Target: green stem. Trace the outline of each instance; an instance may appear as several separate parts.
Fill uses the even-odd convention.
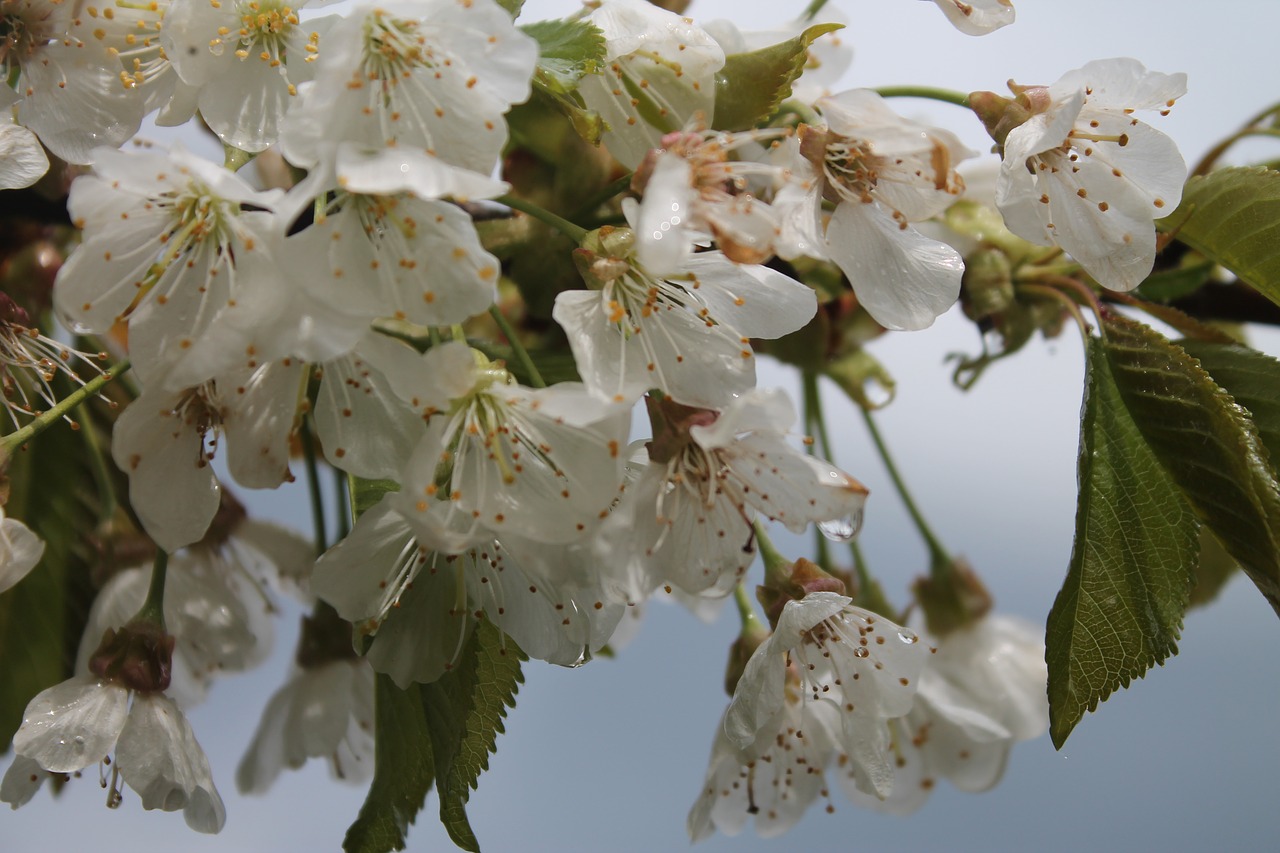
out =
[[[931,574],[938,579],[944,578],[950,574],[952,562],[951,558],[932,531],[917,506],[910,493],[891,456],[871,413],[859,407],[868,430],[894,485],[926,545],[930,553],[931,563]]]
[[[165,623],[163,608],[164,596],[167,572],[168,553],[161,549],[157,549],[153,564],[147,595],[141,608],[131,621],[144,621],[153,623],[164,629]]]
[[[581,243],[587,235],[587,230],[535,204],[511,195],[504,195],[494,200],[511,208],[529,215],[555,228],[576,242]]]
[[[4,458],[52,425],[85,400],[94,395],[117,377],[129,370],[130,364],[128,359],[124,359],[106,370],[99,376],[89,381],[45,412],[34,419],[24,427],[0,439],[0,458]]]
[[[792,563],[785,558],[775,547],[766,533],[763,525],[757,520],[753,524],[757,542],[764,564],[766,585],[781,590],[787,588],[791,581],[791,575]]]
[[[318,471],[317,457],[314,440],[311,429],[312,420],[308,418],[299,433],[306,468],[312,520],[317,554],[323,554],[327,549],[327,534],[325,514]]]
[[[545,388],[546,384],[528,352],[520,341],[518,335],[498,306],[493,304],[490,308],[490,314],[508,341],[515,355],[528,375],[532,386],[536,388]]]
[[[734,596],[742,625],[742,633],[745,634],[749,631],[765,628],[758,617],[746,589],[742,583],[735,584]]]
[[[332,471],[334,476],[335,494],[337,509],[337,540],[339,541],[345,538],[350,532],[350,516],[349,493],[347,485],[347,476],[345,472],[335,467]]]
[[[79,431],[87,447],[93,477],[99,498],[99,523],[106,522],[114,516],[117,506],[116,498],[109,468],[92,421]]]
[[[952,104],[966,109],[970,108],[969,98],[968,94],[952,90],[935,87],[906,85],[894,86],[879,87],[874,90],[884,98],[905,97],[910,97],[934,100]]]
[[[832,460],[832,452],[823,417],[817,373],[807,369],[802,371],[803,383],[803,408],[806,433],[812,435],[816,433],[824,455],[828,460]],[[831,567],[828,539],[821,531],[815,527],[816,556],[818,564],[826,569]],[[811,441],[805,448],[810,456],[817,455],[814,445]]]
[[[1207,174],[1221,157],[1236,143],[1241,140],[1253,136],[1280,137],[1280,129],[1272,128],[1258,128],[1249,126],[1229,136],[1209,151],[1200,161],[1190,173],[1190,177]],[[1275,111],[1276,107],[1262,114],[1250,124],[1253,124]]]

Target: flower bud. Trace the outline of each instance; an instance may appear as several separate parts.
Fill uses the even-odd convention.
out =
[[[977,320],[997,314],[1009,308],[1014,302],[1015,296],[1010,262],[1002,250],[987,247],[978,249],[967,257],[962,282],[961,300],[964,312],[971,320]]]
[[[925,616],[928,632],[936,637],[940,637],[974,622],[984,616],[992,608],[993,600],[989,592],[968,563],[962,559],[953,559],[946,571],[919,578],[913,586],[913,592]]]
[[[134,620],[118,630],[107,629],[102,641],[89,660],[89,669],[94,675],[117,682],[132,690],[144,693],[160,692],[169,688],[172,672],[172,657],[177,639],[154,621]]]

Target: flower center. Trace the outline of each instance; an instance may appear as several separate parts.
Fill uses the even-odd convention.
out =
[[[871,194],[877,186],[878,176],[871,152],[857,141],[843,137],[833,137],[827,144],[823,161],[823,168],[828,187],[834,190],[840,200],[856,201],[869,204],[873,199]]]
[[[418,32],[420,22],[409,19],[392,18],[385,11],[378,9],[366,16],[364,30],[364,70],[369,79],[380,80],[385,84],[395,85],[399,77],[405,76],[418,67],[433,68],[435,64],[433,53],[425,37]]]
[[[4,69],[6,78],[10,78],[20,66],[43,46],[58,37],[53,19],[55,11],[60,2],[41,2],[37,0],[0,0],[0,63]]]

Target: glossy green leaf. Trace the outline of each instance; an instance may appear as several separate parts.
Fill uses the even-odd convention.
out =
[[[1080,719],[1115,691],[1174,653],[1196,563],[1197,522],[1130,417],[1099,340],[1089,343],[1078,469],[1079,493],[1074,544],[1068,574],[1048,616],[1046,638],[1051,740],[1060,748]]]
[[[1261,167],[1238,167],[1218,170],[1207,175],[1194,177],[1187,183],[1178,209],[1157,224],[1161,230],[1176,233],[1177,239],[1191,246],[1213,261],[1226,267],[1273,301],[1280,305],[1280,206],[1280,173]]]
[[[480,774],[488,768],[488,756],[496,750],[496,736],[504,731],[503,722],[508,707],[514,707],[518,685],[523,682],[520,665],[525,656],[487,620],[481,620],[465,645],[453,668],[436,682],[421,686],[422,700],[434,749],[441,821],[456,844],[466,850],[479,852],[479,845],[466,816],[465,807],[471,791],[477,787]]]
[[[1280,615],[1280,488],[1265,446],[1251,417],[1188,353],[1146,326],[1109,312],[1103,318],[1108,361],[1132,418],[1148,444],[1195,511]]]
[[[808,48],[818,37],[842,28],[841,24],[828,23],[811,26],[794,38],[759,50],[727,56],[724,67],[716,74],[716,99],[713,126],[717,130],[736,131],[749,129],[771,116],[791,93],[793,83],[802,74],[808,59]]]
[[[1202,527],[1200,534],[1200,555],[1189,602],[1189,609],[1206,605],[1215,600],[1228,581],[1238,573],[1239,565],[1226,551],[1218,540],[1207,527]]]
[[[1229,393],[1235,401],[1249,411],[1260,438],[1267,450],[1274,468],[1280,460],[1280,361],[1244,345],[1210,343],[1199,341],[1180,341],[1180,345],[1187,353],[1196,358],[1217,384]]]
[[[598,71],[606,56],[605,40],[602,31],[589,21],[552,19],[526,25],[520,28],[539,43],[540,56],[534,75],[534,84],[552,94],[566,94],[573,91],[584,76]]]
[[[347,853],[381,853],[405,848],[407,831],[422,808],[434,778],[432,740],[428,732],[421,694],[416,689],[402,690],[385,674],[377,674],[375,682],[375,719],[376,731],[374,776],[369,791],[357,817],[344,838],[343,849]]]
[[[1212,261],[1194,254],[1186,264],[1179,267],[1154,273],[1146,278],[1135,292],[1138,297],[1157,303],[1167,303],[1188,296],[1198,290],[1208,282],[1217,265]]]

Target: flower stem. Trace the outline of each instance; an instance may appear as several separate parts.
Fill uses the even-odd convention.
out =
[[[802,371],[803,383],[803,406],[805,429],[810,435],[817,433],[817,438],[826,459],[831,461],[832,453],[823,415],[816,371],[806,370]],[[818,564],[828,569],[831,565],[827,537],[819,530],[815,528],[816,556]],[[815,444],[811,440],[805,447],[810,456],[816,455]]]
[[[34,438],[85,400],[94,395],[114,379],[129,370],[130,364],[128,359],[124,359],[111,367],[70,394],[22,428],[0,439],[0,458],[6,458],[15,450]]]
[[[326,522],[318,470],[318,465],[314,439],[311,428],[312,421],[309,417],[299,432],[306,470],[316,550],[317,555],[323,554],[328,548]]]
[[[968,109],[970,106],[968,94],[952,90],[935,87],[905,85],[897,86],[878,87],[874,90],[884,98],[903,97],[913,97],[940,101]]]
[[[871,413],[860,408],[864,421],[891,479],[930,553],[931,575],[939,579],[945,578],[950,573],[952,562],[951,558],[927,523],[912,497],[898,469],[891,456]]]
[[[801,17],[805,21],[809,21],[816,17],[821,10],[825,7],[827,0],[812,0],[804,10]]]
[[[164,629],[165,625],[163,606],[167,572],[168,553],[161,549],[157,549],[153,564],[149,585],[146,598],[141,608],[131,621],[144,621],[153,623]]]
[[[734,589],[734,596],[744,633],[754,629],[764,627],[757,615],[744,585],[739,582]]]
[[[350,510],[349,499],[350,495],[347,484],[347,474],[339,468],[332,468],[333,475],[335,500],[337,508],[337,540],[344,539],[350,531]]]
[[[586,236],[587,230],[535,204],[511,195],[504,195],[494,200],[500,203],[533,217],[555,228],[576,242],[581,243]]]
[[[785,558],[775,547],[766,533],[763,525],[757,520],[753,524],[758,547],[764,563],[766,585],[785,590],[791,581],[791,573],[792,563]]]
[[[498,306],[495,304],[490,307],[490,314],[508,341],[515,355],[528,375],[532,386],[536,388],[543,388],[547,387],[531,357],[520,341],[518,335]]]

